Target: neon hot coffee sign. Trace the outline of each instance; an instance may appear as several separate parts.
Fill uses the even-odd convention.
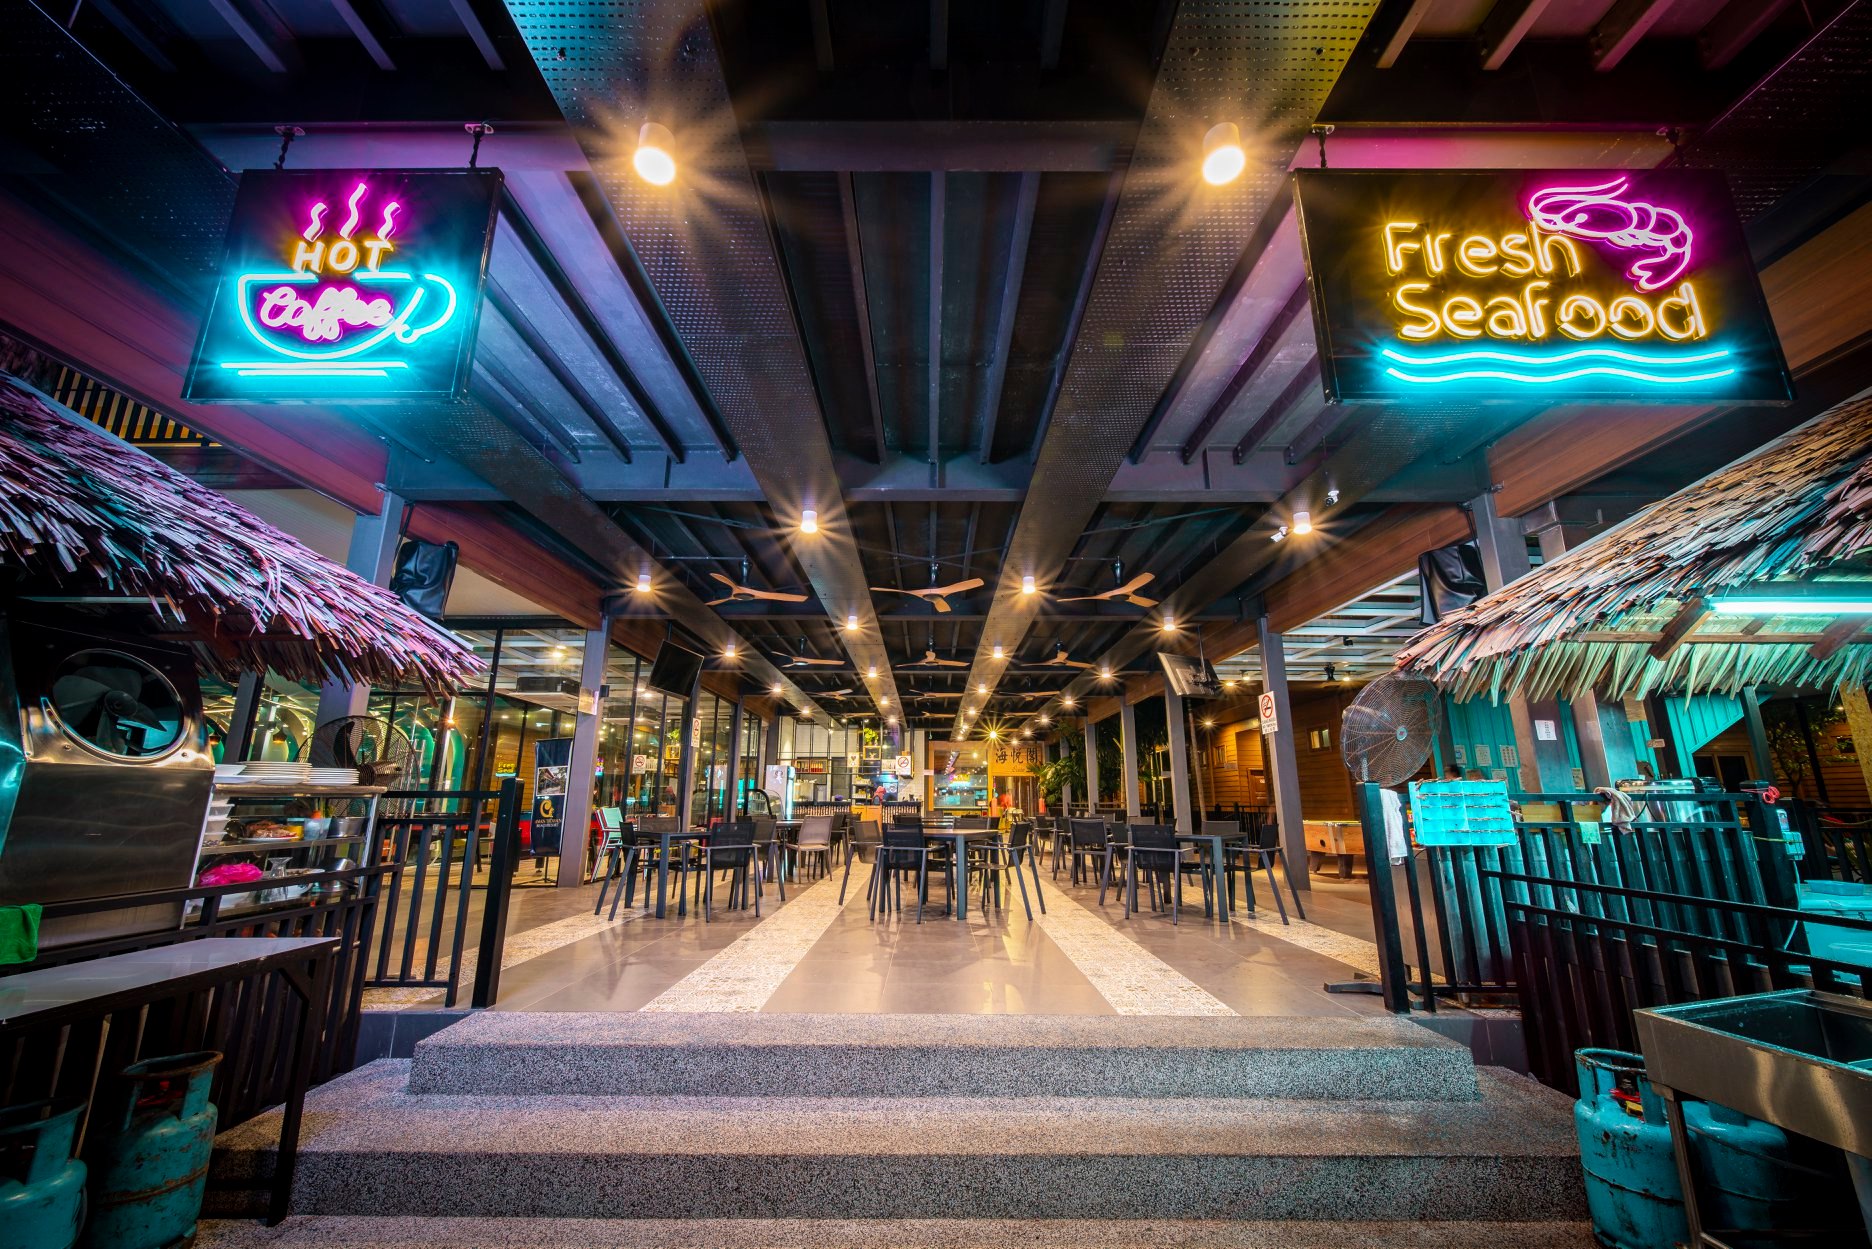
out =
[[[1786,370],[1741,234],[1719,177],[1694,172],[1384,173],[1305,171],[1295,176],[1326,393],[1334,401],[1422,402],[1450,398],[1562,398],[1572,401],[1654,402],[1784,400],[1792,396]]]
[[[228,234],[226,259],[190,374],[188,397],[206,401],[363,401],[458,396],[465,389],[501,178],[499,171],[433,172],[363,171],[263,171],[244,174]]]

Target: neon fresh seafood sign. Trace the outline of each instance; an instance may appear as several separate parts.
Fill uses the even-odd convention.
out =
[[[1694,400],[1785,401],[1792,388],[1745,239],[1720,173],[1676,169],[1623,171],[1303,170],[1293,175],[1324,391],[1330,402],[1430,402],[1501,399],[1525,402],[1530,392],[1552,387],[1555,401],[1682,403]]]
[[[1411,220],[1387,220],[1382,231],[1385,267],[1400,340],[1423,345],[1482,340],[1529,344],[1557,341],[1609,343],[1553,353],[1509,348],[1409,353],[1382,347],[1388,377],[1427,386],[1480,381],[1546,384],[1602,376],[1662,387],[1707,382],[1735,374],[1726,349],[1636,351],[1611,343],[1705,344],[1710,332],[1694,284],[1686,280],[1665,291],[1690,265],[1694,237],[1680,214],[1671,209],[1624,198],[1629,180],[1618,178],[1598,185],[1547,187],[1528,196],[1525,229],[1460,233]],[[1637,254],[1624,273],[1634,289],[1614,294],[1588,287],[1587,245]]]
[[[244,173],[228,235],[227,258],[190,376],[189,397],[213,401],[391,400],[419,396],[459,396],[466,384],[501,178],[498,171],[262,171]]]

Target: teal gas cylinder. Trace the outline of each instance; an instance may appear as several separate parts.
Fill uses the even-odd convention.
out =
[[[69,1249],[76,1241],[84,1217],[86,1165],[72,1157],[75,1134],[84,1103],[43,1101],[0,1109],[0,1249]]]
[[[1782,1129],[1719,1105],[1693,1102],[1684,1105],[1685,1126],[1690,1136],[1692,1164],[1698,1179],[1698,1196],[1706,1227],[1761,1230],[1814,1225],[1816,1215],[1837,1200],[1829,1174],[1798,1162],[1794,1144]]]
[[[1671,1249],[1689,1239],[1683,1196],[1664,1106],[1645,1075],[1642,1058],[1637,1054],[1605,1049],[1583,1049],[1575,1052],[1580,1091],[1574,1112],[1591,1220],[1596,1239],[1610,1249]]]
[[[125,1069],[113,1096],[92,1119],[87,1156],[91,1166],[91,1218],[82,1244],[88,1249],[157,1249],[192,1242],[204,1192],[218,1113],[209,1099],[213,1073],[222,1056],[215,1052],[200,1052],[143,1061]]]

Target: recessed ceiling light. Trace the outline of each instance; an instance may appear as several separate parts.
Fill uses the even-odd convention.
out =
[[[818,530],[818,521],[816,509],[804,509],[801,516],[800,531],[805,534],[816,534]]]
[[[1022,582],[1021,591],[1023,595],[1031,595],[1036,593],[1036,583],[1035,578],[1032,574],[1023,575]]]
[[[1176,631],[1176,627],[1175,619],[1173,615],[1166,614],[1163,618],[1161,627],[1164,632],[1172,632]]]
[[[846,631],[857,631],[859,626],[857,613],[853,612],[848,614],[845,626]]]

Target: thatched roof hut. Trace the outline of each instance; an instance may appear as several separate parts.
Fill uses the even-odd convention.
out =
[[[1872,397],[1845,402],[1754,453],[1661,501],[1536,571],[1417,635],[1399,652],[1399,667],[1431,677],[1457,698],[1513,692],[1539,697],[1588,691],[1618,697],[1662,692],[1733,693],[1749,685],[1825,690],[1864,680],[1872,666],[1872,638],[1863,615],[1777,616],[1711,610],[1711,601],[1722,592],[1775,580],[1872,580]],[[1860,584],[1857,594],[1872,597],[1872,584]]]
[[[209,667],[230,678],[242,671],[270,668],[290,678],[317,682],[331,677],[379,685],[413,683],[438,691],[454,688],[483,666],[467,646],[400,600],[13,378],[0,373],[0,569],[11,576],[11,593],[41,590],[144,597],[195,643]]]

